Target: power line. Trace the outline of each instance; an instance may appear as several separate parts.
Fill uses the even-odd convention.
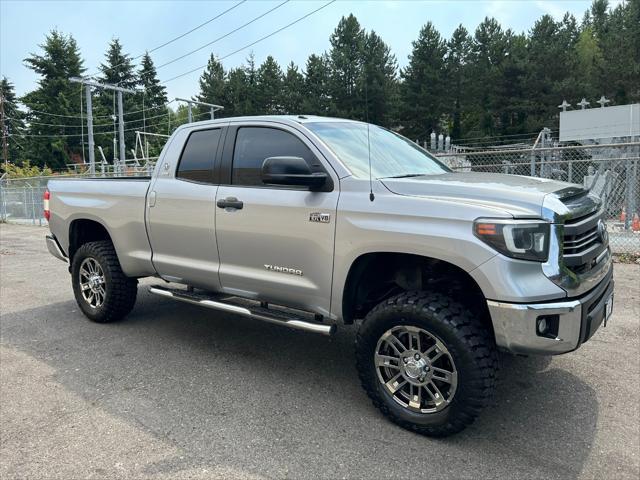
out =
[[[85,126],[87,122],[83,122],[79,124],[54,124],[38,122],[25,121],[26,125],[33,125],[53,127],[64,128],[81,128]],[[108,123],[94,124],[94,127],[105,127],[109,128],[113,127],[113,123],[112,122]],[[162,113],[162,114],[151,116],[146,117],[146,120],[154,119],[155,118],[166,117],[167,113]],[[143,122],[144,119],[140,118],[126,121],[125,124],[127,124],[139,122]],[[17,119],[10,117],[5,117],[9,120],[17,120]],[[84,121],[84,117],[77,117],[80,118]]]
[[[160,65],[155,69],[158,70],[164,67],[176,62],[201,50],[233,34],[258,20],[262,18],[281,7],[291,0],[286,0],[272,8],[242,25],[211,41],[193,50]]]
[[[158,46],[148,50],[148,53],[154,52],[190,34],[224,15],[229,12],[238,7],[242,4],[246,2],[246,0],[242,0],[237,3],[231,7],[217,15],[186,32]],[[143,56],[144,55],[140,55],[134,58],[134,60]]]
[[[82,118],[78,115],[70,115],[56,114],[39,110],[33,109],[27,106],[28,111],[27,114],[31,112],[62,118],[73,118],[75,119]],[[94,115],[94,118],[111,118],[111,115],[98,116]]]
[[[331,0],[325,4],[288,24],[269,34],[264,36],[259,39],[240,48],[218,59],[219,60],[223,60],[260,42],[267,39],[305,19],[335,2],[337,0]],[[164,84],[195,72],[201,70],[208,65],[203,65],[183,73],[170,78],[160,83]]]
[[[31,112],[39,113],[39,114],[62,118],[82,119],[85,117],[78,115],[68,115],[56,114],[33,109],[27,107],[29,111],[27,114]],[[176,100],[171,100],[164,104],[152,107],[145,108],[145,111],[154,110],[165,108],[172,104]],[[98,119],[111,119],[113,115],[93,115],[93,118]],[[143,112],[143,109],[140,109],[124,113],[124,117],[130,115]]]
[[[34,122],[25,120],[25,125],[34,125],[54,127],[63,128],[80,128],[84,126],[83,124],[54,124],[38,122]],[[102,124],[94,124],[94,127],[106,126],[111,127],[113,123],[106,123]],[[10,117],[5,117],[12,121],[17,119]]]
[[[149,53],[156,51],[188,35],[212,22],[238,7],[248,0],[242,0],[229,8],[193,28],[188,31],[169,40],[162,44],[147,51]],[[110,66],[110,68],[116,68],[125,64],[129,62],[127,60],[113,66]],[[90,75],[85,75],[84,78],[93,77],[101,72],[97,71]],[[144,56],[144,53],[132,58],[131,60],[136,60]]]
[[[84,134],[24,134],[12,133],[3,138],[17,137],[26,138],[54,138],[63,137],[67,138],[72,137],[80,137]],[[113,135],[113,131],[104,131],[100,132],[95,132],[95,136],[102,135]],[[136,130],[141,130],[141,127],[132,127],[134,128],[123,129],[123,132],[135,131]],[[147,128],[159,126],[164,126],[164,124],[155,124],[151,125],[147,125]]]

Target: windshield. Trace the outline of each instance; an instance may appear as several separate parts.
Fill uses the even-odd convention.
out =
[[[422,149],[407,139],[391,131],[374,125],[369,125],[369,138],[371,157],[371,166],[372,176],[376,178],[402,177],[424,175],[439,174],[450,172],[448,168]],[[314,122],[304,124],[331,148],[338,158],[347,166],[354,176],[361,178],[369,178],[369,165],[367,131],[367,124],[352,122]]]

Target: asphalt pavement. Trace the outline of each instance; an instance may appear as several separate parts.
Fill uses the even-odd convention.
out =
[[[142,281],[135,309],[123,323],[100,325],[86,321],[74,301],[66,265],[48,254],[44,242],[45,228],[2,224],[0,228],[0,478],[176,478],[411,479],[478,478],[639,479],[640,470],[640,266],[617,264],[614,314],[610,322],[577,352],[552,358],[517,358],[504,355],[500,386],[492,404],[472,426],[457,436],[439,440],[422,437],[391,424],[372,406],[358,383],[353,354],[354,327],[342,328],[330,339],[180,303],[147,294],[146,287],[158,280]]]

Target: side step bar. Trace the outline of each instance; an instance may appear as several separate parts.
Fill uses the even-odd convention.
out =
[[[291,328],[326,335],[332,335],[336,329],[336,325],[326,325],[314,322],[307,321],[300,316],[284,311],[267,308],[257,305],[243,305],[233,302],[230,297],[224,297],[208,296],[185,290],[168,288],[159,286],[151,286],[148,291],[152,294],[216,310],[224,311],[237,314],[248,317]]]

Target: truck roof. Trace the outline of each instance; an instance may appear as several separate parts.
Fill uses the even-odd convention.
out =
[[[289,122],[301,124],[316,122],[354,123],[360,123],[360,121],[340,118],[311,115],[262,115],[248,116],[228,117],[211,120],[206,120],[184,124],[180,128],[187,128],[201,125],[240,121],[252,121],[259,120],[283,122],[285,123]]]

